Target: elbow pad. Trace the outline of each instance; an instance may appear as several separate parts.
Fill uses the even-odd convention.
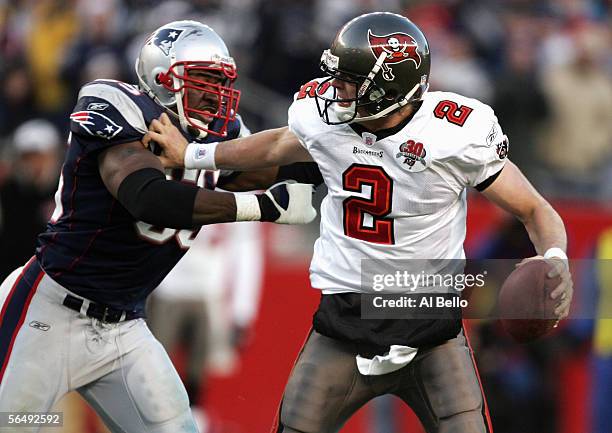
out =
[[[197,186],[184,184],[174,181],[167,180],[164,174],[155,168],[145,168],[129,174],[119,186],[117,197],[118,201],[137,219],[156,226],[179,229],[193,229],[193,213],[196,195],[199,189]]]

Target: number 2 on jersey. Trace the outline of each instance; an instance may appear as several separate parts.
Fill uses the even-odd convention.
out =
[[[460,106],[456,103],[452,101],[448,100],[443,100],[438,103],[434,110],[434,114],[437,118],[441,119],[445,119],[449,122],[456,125],[462,127],[467,120],[473,109],[465,105]]]
[[[343,189],[347,191],[362,193],[364,186],[368,185],[371,189],[370,198],[351,196],[343,201],[343,223],[345,235],[354,238],[370,242],[384,244],[394,244],[394,219],[385,217],[391,212],[392,205],[393,181],[382,167],[359,164],[352,164],[343,174]],[[372,216],[372,222],[371,227],[365,227],[364,220],[366,213]]]

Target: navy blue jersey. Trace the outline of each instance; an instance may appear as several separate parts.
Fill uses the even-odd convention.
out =
[[[101,151],[118,144],[141,140],[152,120],[158,118],[164,109],[132,85],[110,80],[97,80],[86,85],[81,89],[76,106],[71,116],[71,130],[66,157],[62,169],[56,199],[56,208],[45,232],[38,236],[37,257],[42,267],[50,277],[66,288],[88,299],[123,309],[142,311],[146,297],[159,284],[185,253],[198,230],[179,230],[156,227],[136,220],[107,190],[99,173],[98,158]],[[197,170],[173,170],[168,176],[172,179],[214,189],[219,172],[201,172]],[[228,125],[227,139],[235,138],[246,131],[239,118]],[[218,141],[220,137],[209,137],[208,141]]]

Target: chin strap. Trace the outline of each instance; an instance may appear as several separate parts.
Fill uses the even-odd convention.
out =
[[[373,82],[375,77],[383,66],[387,53],[383,50],[379,57],[366,78],[360,87],[357,93],[357,97],[358,99],[365,95],[367,91]]]
[[[366,121],[373,120],[383,117],[397,109],[409,104],[412,97],[418,90],[421,84],[417,83],[412,89],[412,90],[405,95],[401,100],[378,113],[365,117],[361,117],[358,115],[349,123],[356,122],[362,122]],[[426,88],[423,94],[428,90]]]

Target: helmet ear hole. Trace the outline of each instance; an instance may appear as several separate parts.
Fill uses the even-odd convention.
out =
[[[399,92],[395,89],[388,89],[385,95],[385,99],[392,101],[396,101],[401,98],[400,97]]]
[[[379,100],[383,97],[387,97],[385,92],[383,89],[377,88],[373,88],[375,89],[370,90],[369,95],[368,97],[371,102]]]

